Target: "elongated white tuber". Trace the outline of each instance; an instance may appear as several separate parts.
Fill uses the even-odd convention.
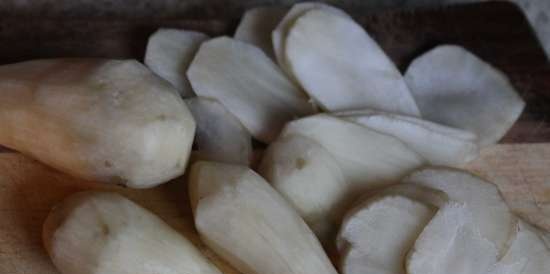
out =
[[[54,264],[62,274],[156,274],[160,273],[181,274],[222,274],[219,270],[203,256],[193,244],[153,214],[121,196],[115,193],[97,192],[83,192],[71,196],[53,209],[44,225],[43,237],[45,246]]]
[[[152,73],[137,61],[126,61],[95,59],[50,59],[0,66],[0,144],[15,149],[59,170],[77,177],[138,188],[151,187],[167,181],[180,175],[184,172],[191,149],[195,131],[195,121],[175,89],[167,82]]]

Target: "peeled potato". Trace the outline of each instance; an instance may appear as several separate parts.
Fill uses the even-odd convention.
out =
[[[431,188],[445,192],[448,196],[450,200],[465,204],[467,208],[471,213],[473,222],[479,229],[481,236],[490,241],[497,249],[500,256],[505,252],[508,239],[512,232],[514,223],[516,219],[511,213],[495,185],[465,171],[443,168],[427,168],[422,170],[416,171],[403,180],[404,183],[418,185]]]
[[[409,147],[424,157],[433,165],[453,166],[459,167],[476,158],[479,153],[476,136],[468,131],[452,128],[415,117],[370,110],[360,110],[337,113],[336,115],[343,118],[357,123],[382,133],[394,136],[403,142]]]
[[[298,117],[313,113],[313,106],[309,103],[299,88],[292,84],[272,61],[259,49],[249,44],[226,37],[221,37],[203,43],[187,73],[195,92],[200,96],[216,99],[238,118],[253,136],[264,142],[268,143],[275,139],[279,132],[286,122]]]
[[[457,46],[446,45],[437,47],[414,60],[406,71],[405,78],[417,103],[423,118],[439,123],[473,132],[477,135],[481,146],[485,146],[498,142],[515,122],[523,111],[525,104],[505,75],[498,70],[461,47]]]
[[[208,36],[202,33],[191,31],[172,29],[159,29],[150,36],[145,53],[144,62],[150,69],[173,85],[178,90],[182,97],[186,98],[194,96],[192,88],[185,74],[201,43],[207,40]]]
[[[235,39],[252,44],[263,50],[272,60],[275,60],[275,55],[271,35],[272,31],[274,30],[285,15],[287,10],[283,8],[268,6],[270,7],[258,7],[247,10],[243,16],[235,32],[234,37]]]
[[[439,208],[446,204],[449,200],[448,196],[442,191],[418,185],[408,184],[396,184],[383,189],[375,193],[378,196],[384,196],[395,195],[402,196],[408,198],[412,200],[418,201],[430,206]]]
[[[423,229],[436,212],[435,208],[414,200],[398,195],[385,195],[368,199],[362,202],[347,213],[338,236],[339,250],[342,257],[340,265],[342,274],[363,274],[368,273],[391,274],[405,274],[405,261],[406,255]]]
[[[424,159],[396,138],[378,132],[357,124],[325,114],[318,114],[313,116],[295,120],[287,124],[281,133],[281,136],[294,135],[301,135],[314,140],[321,145],[334,156],[347,180],[356,194],[361,194],[363,190],[368,190],[395,182],[413,170],[425,164]]]
[[[461,274],[485,274],[497,261],[498,255],[498,251],[495,245],[481,234],[468,207],[462,204],[453,202],[449,202],[439,209],[436,214],[424,229],[414,244],[407,257],[406,266],[408,274],[440,274],[444,273]]]
[[[82,192],[69,197],[52,210],[44,225],[43,237],[45,246],[54,264],[61,273],[66,274],[156,274],[160,273],[183,274],[222,274],[219,270],[203,256],[197,248],[189,241],[170,227],[160,219],[151,213],[118,194],[97,192]]]
[[[127,61],[92,59],[49,59],[0,66],[0,123],[2,127],[0,134],[0,144],[19,151],[68,174],[85,179],[119,184],[130,187],[142,188],[154,186],[181,175],[185,170],[195,132],[195,123],[183,100],[172,86],[152,73],[137,61]]]
[[[313,9],[298,18],[288,32],[286,39],[285,55],[292,74],[310,96],[321,108],[332,112],[336,111],[369,108],[413,116],[419,116],[419,111],[413,98],[401,74],[392,62],[373,39],[355,22],[351,18],[320,9]]]
[[[247,165],[249,164],[252,156],[252,140],[251,136],[236,117],[229,113],[225,107],[215,100],[198,97],[187,99],[186,102],[197,124],[197,130],[195,139],[195,143],[197,148],[198,157],[204,160],[214,161]]]
[[[271,36],[272,40],[273,48],[277,61],[282,70],[290,77],[294,79],[288,64],[285,53],[286,41],[287,36],[290,29],[297,19],[308,11],[315,9],[322,9],[345,17],[349,17],[346,13],[339,9],[333,7],[329,5],[318,2],[304,2],[302,3],[298,3],[292,6],[292,7],[280,21],[273,31]]]
[[[508,250],[505,255],[494,267],[488,274],[542,274],[547,273],[550,268],[550,251],[544,243],[539,231],[530,225],[520,220],[519,220],[516,226],[516,229]]]
[[[278,139],[270,145],[262,159],[259,172],[297,211],[315,233],[322,243],[327,245],[335,234],[344,212],[349,190],[349,186],[335,158],[321,145],[309,138],[298,135],[289,135]]]
[[[200,162],[193,165],[191,170],[189,191],[197,229],[206,245],[244,274],[274,274],[289,273],[312,274],[336,274],[335,270],[316,237],[294,209],[263,179],[251,170],[244,166],[232,165],[210,162]]]

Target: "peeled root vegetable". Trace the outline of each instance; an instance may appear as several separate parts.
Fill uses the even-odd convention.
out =
[[[274,63],[259,49],[254,46],[226,37],[221,37],[209,41],[202,44],[187,73],[195,92],[200,96],[216,99],[238,118],[253,136],[264,142],[268,143],[275,139],[279,132],[286,122],[298,117],[313,113],[313,106],[307,100],[300,89],[290,82]]]
[[[289,273],[312,274],[337,274],[314,234],[293,208],[263,179],[247,167],[210,162],[200,162],[193,165],[190,177],[190,198],[195,218],[195,224],[198,231],[205,244],[244,274],[274,274]]]
[[[205,160],[247,165],[249,164],[252,156],[252,139],[250,135],[237,118],[227,111],[225,107],[215,100],[198,97],[187,99],[186,103],[197,123],[197,129],[195,142],[200,158]]]
[[[198,249],[190,242],[171,228],[160,219],[151,213],[118,194],[97,192],[83,192],[71,196],[53,209],[44,225],[43,237],[45,246],[54,264],[62,274],[101,274],[105,273],[114,274],[156,274],[160,273],[183,274],[222,274],[219,270],[202,255]]]
[[[405,78],[421,112],[423,118],[439,123],[473,132],[478,136],[480,146],[485,146],[498,142],[515,122],[525,108],[525,103],[518,94],[505,75],[498,70],[461,47],[446,45],[437,47],[414,60],[406,71]]]
[[[448,196],[442,191],[430,188],[417,185],[407,184],[396,184],[383,189],[375,193],[378,196],[382,196],[395,195],[402,196],[408,198],[412,200],[418,201],[430,206],[439,208],[446,204],[449,200]]]
[[[51,59],[26,62],[1,66],[0,71],[0,144],[19,151],[57,169],[76,177],[139,188],[152,187],[181,175],[185,170],[195,132],[195,123],[183,100],[172,86],[152,73],[136,61],[127,61],[92,59]]]
[[[185,74],[189,66],[201,44],[209,38],[207,35],[198,32],[173,29],[159,29],[150,36],[145,53],[144,62],[150,69],[173,85],[178,90],[183,98],[195,96],[191,86]]]
[[[318,2],[305,2],[301,3],[298,3],[292,6],[292,7],[280,21],[271,34],[273,49],[278,63],[282,70],[286,72],[288,76],[292,78],[293,76],[290,70],[288,62],[285,55],[286,39],[290,29],[297,19],[308,11],[316,9],[321,9],[341,16],[348,17],[346,13],[339,9],[333,7],[329,5]]]
[[[394,182],[424,164],[424,159],[396,138],[378,132],[357,124],[325,114],[318,114],[313,116],[307,117],[289,122],[281,132],[281,136],[294,135],[301,135],[312,139],[324,147],[328,152],[332,154],[338,163],[346,179],[350,183],[354,193],[361,194],[363,190],[368,190]]]
[[[463,204],[449,202],[438,210],[436,214],[424,229],[416,241],[413,248],[409,252],[407,259],[406,266],[408,274],[440,274],[444,273],[461,274],[486,274],[489,269],[497,262],[498,255],[498,251],[495,245],[484,237],[482,235],[478,229],[471,211]]]
[[[431,188],[445,192],[448,195],[449,199],[459,203],[464,203],[467,209],[472,215],[472,219],[475,225],[479,230],[482,237],[488,240],[497,248],[499,256],[503,254],[506,250],[507,241],[512,233],[514,224],[516,220],[508,208],[495,185],[485,181],[474,175],[464,171],[442,168],[427,168],[413,173],[403,180],[404,183],[418,185]]]
[[[259,172],[299,213],[321,241],[325,245],[332,240],[331,236],[335,235],[345,209],[345,204],[349,187],[335,158],[323,147],[312,139],[298,135],[290,135],[278,139],[270,145],[263,157]]]
[[[331,112],[345,110],[371,108],[407,115],[416,116],[420,114],[415,102],[401,74],[392,62],[373,39],[351,18],[322,9],[313,9],[298,17],[288,32],[284,52],[291,72],[309,95],[323,109]]]
[[[272,31],[274,30],[285,15],[287,10],[283,8],[273,7],[258,7],[247,10],[243,16],[235,32],[234,37],[235,39],[252,44],[263,50],[272,60],[275,60],[275,55],[271,35]]]
[[[369,110],[363,110],[338,113],[336,115],[347,120],[355,122],[382,133],[393,136],[400,140],[410,148],[418,153],[426,159],[433,165],[438,165],[459,167],[476,158],[479,153],[476,136],[470,132],[441,125],[414,117]]]
[[[418,236],[436,212],[435,208],[399,195],[387,195],[368,199],[352,209],[345,217],[338,238],[339,250],[342,255],[341,268],[342,274],[361,274],[368,273],[391,274],[406,274],[404,265],[407,252],[413,245]]]
[[[490,274],[547,274],[550,268],[550,251],[544,243],[539,231],[530,225],[520,220],[519,220],[516,226],[516,229],[511,241],[510,246],[504,257],[499,261],[489,273]]]

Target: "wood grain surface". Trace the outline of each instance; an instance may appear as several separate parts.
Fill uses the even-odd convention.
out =
[[[483,58],[506,72],[527,102],[527,109],[518,122],[504,139],[504,143],[484,150],[479,158],[468,165],[468,169],[496,183],[514,211],[543,228],[550,229],[550,131],[547,116],[550,112],[550,68],[524,17],[514,5],[497,2],[459,6],[440,10],[430,10],[410,12],[397,11],[366,15],[360,10],[348,10],[365,26],[401,69],[405,69],[412,58],[438,44],[453,43],[463,45]],[[73,192],[89,189],[100,189],[119,192],[157,214],[169,224],[190,239],[227,274],[238,273],[220,260],[201,243],[194,230],[186,189],[186,183],[183,177],[153,189],[145,190],[122,189],[76,179],[60,173],[15,152],[0,149],[0,273],[13,274],[52,274],[57,273],[44,251],[41,241],[42,224],[51,207]],[[7,17],[0,18],[0,64],[38,58],[69,57],[142,58],[148,35],[159,27],[173,27],[200,30],[212,35],[231,34],[238,20],[236,11],[230,9],[232,13],[223,15],[223,11],[197,12],[200,16],[184,19],[154,17],[156,18],[127,20],[107,18],[68,19],[56,18],[25,20]]]

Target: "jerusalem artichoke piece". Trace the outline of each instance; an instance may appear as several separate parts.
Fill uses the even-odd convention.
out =
[[[345,17],[349,17],[346,13],[341,10],[326,4],[318,2],[304,2],[293,5],[292,7],[280,21],[271,34],[273,48],[278,64],[285,73],[294,80],[293,76],[289,68],[285,53],[286,41],[287,36],[290,29],[297,19],[308,11],[316,9],[321,9]]]
[[[294,86],[271,60],[259,49],[254,46],[226,37],[220,37],[209,41],[202,44],[187,73],[189,79],[197,95],[216,99],[238,118],[254,137],[264,142],[272,142],[286,122],[298,117],[313,113],[313,106],[307,100],[298,87]]]
[[[287,11],[286,9],[277,7],[256,7],[246,11],[241,20],[235,32],[234,37],[237,40],[252,44],[263,50],[272,60],[275,60],[275,54],[273,50],[273,45],[271,35],[272,31],[274,30],[285,15]]]
[[[477,134],[480,146],[486,146],[498,142],[515,122],[523,111],[525,104],[505,75],[498,70],[461,47],[447,45],[437,47],[414,60],[406,71],[405,79],[417,103],[423,118],[446,125],[467,130]]]
[[[504,201],[495,185],[467,172],[459,170],[443,168],[427,168],[414,172],[405,178],[402,182],[436,189],[445,192],[448,196],[450,200],[465,204],[467,208],[472,214],[473,222],[479,229],[482,237],[490,241],[497,248],[499,255],[503,255],[506,250],[507,241],[512,234],[515,218],[512,214]]]
[[[201,44],[209,38],[207,35],[198,32],[174,29],[159,29],[150,36],[145,53],[144,62],[151,70],[172,84],[184,98],[193,97],[194,93],[190,83],[186,76],[186,72],[189,66]]]
[[[130,187],[142,188],[150,187],[164,182],[183,174],[190,153],[195,131],[195,123],[191,114],[175,89],[167,82],[152,73],[137,61],[128,61],[93,59],[49,59],[0,66],[0,144],[19,151],[68,174],[85,179],[119,184]]]
[[[298,18],[289,31],[286,40],[285,54],[292,73],[305,90],[320,107],[330,112],[355,109],[370,108],[396,113],[414,116],[419,116],[419,111],[413,98],[401,74],[392,62],[373,39],[355,22],[351,18],[320,9],[313,9]]]
[[[405,197],[397,195],[387,195],[368,199],[362,202],[347,213],[338,236],[339,251],[342,256],[340,269],[343,274],[361,274],[368,273],[391,274],[405,274],[405,261],[406,255],[424,228],[435,214],[435,208]]]
[[[162,273],[185,274],[222,274],[219,270],[203,256],[197,248],[188,240],[170,227],[156,216],[125,198],[115,193],[97,192],[82,192],[69,197],[52,210],[44,225],[43,237],[45,246],[54,264],[62,274],[101,274],[105,273],[114,274],[155,274]]]
[[[546,274],[550,268],[550,251],[544,242],[539,231],[535,228],[523,221],[519,220],[516,226],[515,234],[508,250],[504,256],[488,274]]]
[[[406,263],[407,273],[412,274],[440,274],[444,273],[461,274],[486,274],[489,269],[497,262],[498,255],[498,251],[496,247],[493,243],[482,236],[478,229],[471,212],[464,204],[449,202],[438,210],[436,214],[424,229],[416,241],[413,248],[409,252]]]
[[[270,145],[262,160],[259,170],[260,174],[295,208],[325,246],[332,241],[345,210],[345,203],[348,197],[349,185],[346,181],[336,160],[326,149],[312,139],[298,135],[289,135],[278,139]]]
[[[346,179],[350,184],[355,193],[361,194],[363,190],[368,190],[395,182],[413,170],[425,164],[424,159],[396,138],[378,132],[352,122],[346,121],[327,114],[318,114],[313,116],[307,117],[289,122],[281,132],[281,136],[292,135],[301,135],[312,139],[324,147],[328,152],[332,154],[338,163]]]
[[[199,97],[187,99],[186,102],[197,124],[197,130],[195,140],[196,146],[201,159],[205,160],[248,165],[252,156],[252,137],[236,117],[229,113],[225,107],[215,100]]]
[[[274,274],[289,273],[312,274],[336,274],[335,270],[316,237],[299,215],[282,196],[277,193],[264,179],[245,166],[232,165],[210,162],[200,162],[193,165],[191,170],[189,191],[197,229],[205,244],[244,274]]]
[[[368,110],[340,112],[337,116],[357,123],[382,133],[394,136],[403,142],[410,148],[418,153],[428,160],[433,165],[438,165],[460,167],[477,157],[479,153],[476,136],[470,132],[449,127],[411,116],[400,115],[384,112]]]

